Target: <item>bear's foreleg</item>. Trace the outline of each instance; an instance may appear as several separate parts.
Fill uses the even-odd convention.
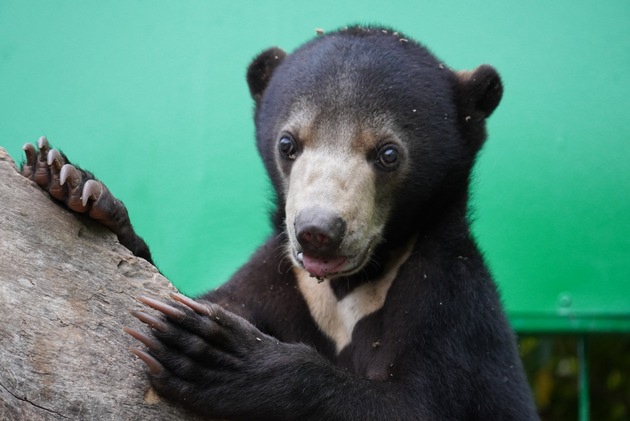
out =
[[[129,327],[124,330],[145,345],[147,350],[133,347],[132,352],[147,364],[151,383],[161,396],[184,405],[197,413],[218,419],[255,420],[343,420],[412,419],[417,417],[408,413],[411,405],[403,403],[406,393],[395,393],[394,384],[373,382],[335,366],[312,348],[306,345],[285,343],[263,333],[246,320],[215,304],[205,301],[195,301],[178,294],[172,294],[173,302],[167,303],[144,297],[139,300],[162,313],[160,319],[142,311],[133,311],[134,315],[152,328],[151,336]]]

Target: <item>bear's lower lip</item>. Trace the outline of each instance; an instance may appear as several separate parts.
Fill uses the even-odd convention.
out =
[[[312,256],[302,253],[298,253],[298,257],[302,264],[305,270],[315,277],[322,278],[332,275],[342,271],[344,267],[348,262],[348,258],[343,256],[339,257],[323,258]]]

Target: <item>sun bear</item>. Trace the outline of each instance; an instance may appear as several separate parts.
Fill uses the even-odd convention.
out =
[[[471,71],[452,71],[419,43],[388,28],[354,26],[318,36],[289,55],[279,48],[268,49],[252,60],[246,77],[255,105],[256,144],[276,193],[271,236],[226,284],[194,300],[176,293],[169,302],[139,297],[151,310],[132,311],[150,329],[125,328],[126,332],[143,344],[132,352],[146,363],[149,380],[159,394],[200,414],[220,420],[529,420],[537,417],[512,332],[504,314],[494,282],[471,233],[468,206],[470,173],[486,136],[485,121],[500,103],[502,83],[495,69],[485,64]],[[74,166],[42,137],[37,148],[27,143],[22,171],[70,209],[87,214],[117,232],[120,242],[137,255],[152,260],[147,246],[133,230],[125,208],[94,175]]]

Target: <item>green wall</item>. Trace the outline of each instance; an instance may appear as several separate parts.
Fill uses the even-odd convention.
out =
[[[486,1],[482,2],[376,1],[346,2],[322,0],[316,2],[246,1],[0,1],[0,145],[20,159],[22,144],[44,135],[83,166],[93,171],[127,204],[138,231],[146,238],[162,271],[183,291],[192,295],[223,282],[268,234],[267,217],[270,189],[254,147],[251,102],[243,75],[250,58],[272,44],[290,50],[315,35],[315,28],[333,29],[351,23],[385,23],[421,40],[453,68],[472,68],[481,63],[495,64],[505,82],[505,98],[489,124],[490,138],[479,160],[474,182],[475,230],[501,288],[510,315],[518,329],[630,329],[630,75],[630,3],[626,1]]]

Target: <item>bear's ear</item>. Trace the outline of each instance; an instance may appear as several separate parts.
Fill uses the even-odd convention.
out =
[[[252,98],[257,102],[262,98],[262,95],[268,84],[274,71],[286,56],[285,52],[278,48],[274,47],[264,51],[255,58],[249,66],[247,72],[247,80]]]
[[[498,105],[501,99],[503,91],[503,86],[499,75],[493,67],[488,65],[482,65],[471,71],[458,71],[456,74],[458,85],[459,103],[465,113],[481,113],[483,118],[489,117]]]

